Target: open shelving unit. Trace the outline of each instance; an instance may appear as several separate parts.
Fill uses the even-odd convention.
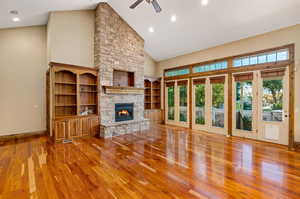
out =
[[[144,96],[145,96],[144,103],[145,109],[151,109],[151,87],[152,85],[150,80],[144,80],[144,86],[145,90],[144,93],[145,91]]]
[[[147,79],[145,79],[144,82],[144,86],[145,90],[144,95],[145,96],[144,105],[146,110],[153,109],[161,109],[161,84],[160,80],[151,81]]]
[[[151,123],[155,123],[159,124],[163,123],[163,120],[161,106],[161,81],[160,79],[150,78],[148,79],[144,79],[144,88],[145,88],[144,92],[145,100],[144,104],[145,108],[144,117],[150,120]]]
[[[50,68],[47,74],[47,93],[47,107],[48,115],[47,113],[48,121],[47,126],[50,134],[54,139],[56,141],[68,140],[88,135],[94,135],[99,133],[97,129],[99,124],[98,109],[98,71],[99,70],[85,67],[56,63],[50,63]]]
[[[54,86],[55,92],[55,116],[57,117],[66,116],[70,116],[74,115],[74,117],[77,113],[76,83],[76,74],[72,73],[73,72],[62,70],[64,71],[59,71],[55,73],[55,88]]]
[[[87,73],[79,75],[80,81],[80,114],[97,114],[97,93],[98,95],[97,88],[97,77],[89,73]]]

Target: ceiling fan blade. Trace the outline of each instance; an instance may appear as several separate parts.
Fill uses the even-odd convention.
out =
[[[137,1],[129,7],[132,9],[133,9],[145,0],[137,0]]]
[[[156,1],[158,0],[153,0],[152,3],[152,4],[154,8],[157,13],[161,12],[162,10],[158,2]]]

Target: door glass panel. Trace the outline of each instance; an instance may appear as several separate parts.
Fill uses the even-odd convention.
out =
[[[263,97],[262,101],[263,107],[263,120],[266,121],[282,121],[283,113],[283,83],[282,79],[264,79],[263,82]]]
[[[200,84],[195,86],[195,123],[198,124],[204,125],[205,123],[205,84]]]
[[[243,82],[236,82],[236,129],[251,131],[252,131],[252,102],[253,98],[252,91],[252,82],[250,81],[247,81]]]
[[[183,122],[187,122],[187,85],[180,85],[179,88],[179,109],[180,107],[179,114],[180,114],[179,121]]]
[[[212,84],[212,125],[216,127],[224,127],[224,88],[224,84],[222,83],[218,83],[216,84]]]
[[[171,87],[166,88],[168,89],[168,120],[174,120],[175,112],[174,92],[174,88],[176,87],[173,86]]]

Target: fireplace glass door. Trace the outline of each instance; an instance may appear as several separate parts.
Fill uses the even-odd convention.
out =
[[[116,122],[120,122],[124,121],[133,120],[134,118],[134,104],[132,103],[122,103],[118,104],[115,104],[115,120]]]

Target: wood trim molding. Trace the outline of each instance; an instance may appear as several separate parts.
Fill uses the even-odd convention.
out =
[[[206,79],[204,78],[200,78],[202,79],[193,79],[193,83],[194,85],[205,84],[206,83]]]
[[[231,56],[215,59],[201,62],[190,64],[174,67],[165,69],[164,72],[172,70],[180,69],[197,66],[198,65],[204,65],[213,63],[217,62],[224,61],[232,59],[232,60],[239,57],[244,57],[259,54],[274,51],[282,49],[290,49],[290,50],[294,48],[295,44],[294,43],[290,43],[292,44],[289,44],[272,48],[265,49],[252,52],[240,54],[238,55]],[[292,59],[289,60],[293,61]]]
[[[294,138],[295,132],[295,59],[295,47],[294,44],[291,48],[290,46],[290,58],[292,61],[292,62],[289,66],[289,145],[288,143],[289,150],[294,150],[295,145],[294,147],[295,142]]]
[[[8,135],[0,136],[0,140],[1,142],[15,139],[22,139],[32,137],[46,135],[48,131],[46,130],[42,131],[38,131],[34,132],[23,133],[17,134]]]
[[[225,76],[218,76],[216,77],[210,77],[210,83],[212,84],[221,83],[225,83]]]
[[[261,71],[261,77],[264,78],[273,77],[284,76],[285,72],[285,68],[282,69],[270,70]]]
[[[97,71],[98,73],[99,69],[97,68],[92,68],[84,66],[79,66],[70,64],[62,63],[54,62],[50,62],[49,65],[51,67],[58,66],[62,67],[71,68],[73,69],[74,68],[81,70],[86,70]]]
[[[184,85],[188,85],[188,80],[179,80],[181,81],[177,81],[177,85],[180,86]]]
[[[165,82],[165,86],[168,87],[170,87],[175,86],[175,82]]]
[[[194,77],[194,78],[198,77],[209,76],[226,74],[231,73],[246,72],[258,70],[265,70],[278,69],[286,67],[290,66],[289,65],[295,63],[292,61],[284,61],[280,62],[268,63],[265,64],[253,65],[245,67],[230,67],[226,69],[213,71],[204,72],[196,73],[189,74],[185,75],[170,77],[165,77],[166,82],[167,81],[169,80],[186,79],[190,77]]]
[[[249,81],[253,80],[253,74],[252,72],[250,73],[235,74],[232,76],[234,76],[234,80],[237,81]]]
[[[144,93],[144,88],[127,87],[110,86],[103,86],[104,89],[106,94],[134,94],[143,95]]]

